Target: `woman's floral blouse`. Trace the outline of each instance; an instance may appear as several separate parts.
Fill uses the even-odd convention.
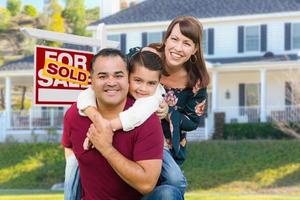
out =
[[[201,117],[203,117],[205,112],[207,92],[206,88],[200,88],[200,79],[193,88],[178,89],[165,87],[166,91],[165,100],[169,106],[169,114],[168,118],[169,122],[167,120],[163,120],[162,123],[163,129],[167,143],[176,162],[181,165],[185,159],[186,155],[186,132],[194,130],[198,127]]]

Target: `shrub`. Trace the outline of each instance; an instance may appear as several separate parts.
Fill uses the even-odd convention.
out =
[[[224,127],[224,139],[238,139],[236,140],[243,139],[278,139],[291,138],[283,132],[277,128],[276,128],[274,124],[270,123],[242,123],[244,124],[238,123],[235,123],[231,124],[225,124]]]

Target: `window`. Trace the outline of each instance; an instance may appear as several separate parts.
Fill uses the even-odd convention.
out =
[[[259,104],[259,98],[260,96],[259,85],[258,83],[254,83],[252,84],[245,84],[245,106],[258,106]]]
[[[259,51],[259,40],[260,42],[259,33],[259,26],[249,26],[245,27],[245,51]]]
[[[120,42],[121,38],[120,40],[120,35],[118,34],[115,34],[111,35],[107,35],[107,40],[112,40],[113,41]],[[120,47],[120,43],[118,47],[119,49]]]
[[[147,44],[156,43],[161,42],[162,40],[162,33],[160,32],[149,32],[147,38]]]
[[[203,30],[202,43],[203,50],[204,54],[207,54],[208,52],[208,46],[207,48],[208,44],[207,37],[208,39],[207,34],[207,30]]]
[[[300,23],[296,23],[292,25],[292,48],[295,49],[300,49]]]
[[[113,35],[107,35],[107,39],[110,40],[120,42],[120,35],[119,34],[115,34]]]

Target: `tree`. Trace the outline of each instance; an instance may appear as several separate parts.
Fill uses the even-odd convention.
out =
[[[10,12],[6,9],[2,7],[0,7],[0,32],[4,31],[8,29],[11,17],[11,16]]]
[[[283,80],[287,81],[284,83],[285,89],[285,101],[286,107],[283,109],[278,108],[278,111],[272,111],[271,114],[271,118],[274,123],[276,127],[286,134],[294,138],[299,139],[300,139],[300,83],[299,79],[300,75],[300,69],[289,69],[284,72],[280,73],[280,77],[275,77],[278,81],[276,82],[281,82],[282,84],[282,80]]]
[[[35,7],[32,5],[25,5],[23,11],[23,13],[29,16],[35,17],[37,15],[37,11]]]
[[[49,19],[47,30],[58,32],[65,32],[64,25],[64,20],[62,16],[62,7],[58,4],[57,0],[50,0],[49,5],[48,11]],[[60,46],[61,44],[57,42],[47,42],[48,45],[53,46]]]
[[[72,33],[78,35],[85,35],[86,22],[85,19],[85,13],[84,0],[66,0],[66,6],[64,11],[63,14],[64,17],[72,30]]]
[[[21,0],[7,0],[7,8],[10,12],[12,16],[16,16],[19,12],[20,14],[21,8]]]

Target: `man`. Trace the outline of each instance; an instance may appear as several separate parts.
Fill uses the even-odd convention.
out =
[[[156,185],[160,172],[162,163],[163,141],[163,135],[159,120],[157,116],[153,115],[143,124],[139,127],[129,132],[117,131],[113,133],[107,120],[113,119],[123,110],[128,108],[133,104],[133,100],[127,97],[128,89],[128,73],[124,56],[118,50],[112,49],[104,49],[97,53],[94,57],[91,64],[91,73],[92,87],[96,95],[98,112],[104,117],[96,120],[98,122],[97,126],[102,128],[98,131],[88,118],[79,116],[75,103],[67,112],[64,119],[64,129],[62,142],[66,150],[66,157],[73,151],[79,163],[81,182],[83,189],[82,197],[84,200],[111,199],[139,199],[144,195],[150,193]],[[95,148],[87,150],[83,150],[83,142],[88,131],[88,136]]]

